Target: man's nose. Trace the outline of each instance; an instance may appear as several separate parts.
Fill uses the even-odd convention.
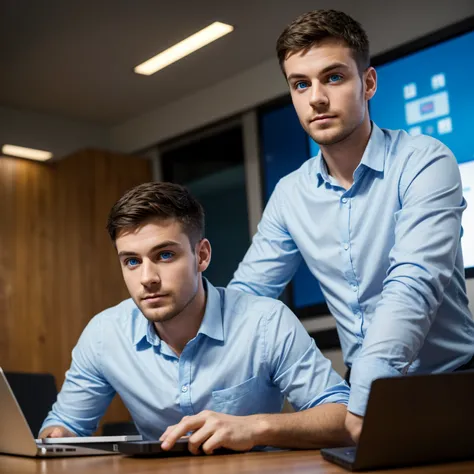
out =
[[[328,105],[329,101],[326,91],[325,87],[318,82],[314,82],[311,87],[310,101],[310,105],[315,108]]]
[[[144,286],[149,286],[154,284],[158,284],[160,282],[160,278],[158,269],[156,265],[149,261],[145,260],[142,264],[141,271],[141,284]]]

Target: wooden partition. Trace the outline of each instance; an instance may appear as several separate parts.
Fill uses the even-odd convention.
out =
[[[0,366],[6,371],[45,372],[53,373],[60,388],[70,363],[71,351],[83,329],[92,316],[130,296],[123,282],[115,251],[105,229],[108,212],[115,201],[129,188],[152,179],[151,164],[148,160],[101,151],[89,150],[79,152],[55,163],[46,164],[0,157]],[[120,401],[114,400],[103,421],[127,420],[128,414]]]

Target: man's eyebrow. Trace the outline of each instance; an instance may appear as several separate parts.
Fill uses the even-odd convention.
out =
[[[341,62],[337,62],[332,64],[331,64],[326,67],[319,72],[319,75],[325,74],[335,69],[347,69],[349,68],[347,64]]]
[[[150,253],[152,253],[164,248],[174,247],[178,247],[182,245],[178,242],[177,242],[169,240],[160,243],[153,247],[150,251]],[[137,256],[138,254],[134,252],[125,250],[118,253],[118,257],[120,257]]]
[[[306,75],[302,74],[292,73],[287,77],[287,81],[289,82],[294,79],[306,79],[307,77]]]
[[[336,69],[348,69],[348,65],[344,63],[340,62],[336,62],[327,66],[320,71],[319,71],[318,75],[322,75]],[[291,80],[300,79],[304,79],[308,78],[308,76],[304,74],[296,73],[292,73],[287,77],[287,81],[290,82]]]

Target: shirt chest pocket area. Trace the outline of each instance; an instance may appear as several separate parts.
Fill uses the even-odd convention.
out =
[[[216,390],[212,392],[212,410],[223,413],[242,416],[254,414],[258,412],[259,408],[257,401],[259,397],[257,396],[258,386],[258,377],[255,376],[237,385],[221,390]]]

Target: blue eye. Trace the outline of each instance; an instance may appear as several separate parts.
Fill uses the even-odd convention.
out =
[[[175,255],[171,252],[165,251],[167,252],[161,252],[160,254],[160,258],[163,260],[169,260]]]
[[[297,82],[294,87],[295,87],[296,90],[304,90],[308,87],[308,83],[306,82]]]
[[[138,259],[134,258],[130,258],[126,260],[125,263],[128,267],[134,267],[139,264],[139,263]]]
[[[329,82],[331,83],[338,82],[342,79],[342,76],[339,74],[331,74],[333,75],[329,76],[328,81]]]

